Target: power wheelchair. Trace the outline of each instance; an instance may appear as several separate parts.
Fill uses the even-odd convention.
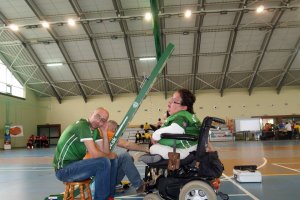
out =
[[[173,152],[169,152],[169,160],[161,160],[155,163],[146,163],[147,165],[145,169],[145,176],[144,180],[146,184],[145,191],[148,194],[143,198],[146,200],[157,200],[161,199],[174,200],[213,200],[217,199],[217,194],[222,199],[226,200],[229,199],[228,195],[218,191],[220,183],[220,179],[219,178],[222,174],[224,167],[220,160],[219,160],[217,152],[207,152],[208,139],[209,135],[209,130],[212,126],[213,122],[225,124],[225,121],[221,119],[212,117],[206,117],[203,121],[202,125],[200,129],[200,133],[198,137],[196,136],[184,134],[171,134],[165,133],[160,136],[163,138],[174,139]],[[184,159],[180,160],[180,155],[176,151],[176,140],[183,140],[198,141],[198,143],[196,151],[192,152]],[[158,193],[152,193],[157,190],[158,190]]]

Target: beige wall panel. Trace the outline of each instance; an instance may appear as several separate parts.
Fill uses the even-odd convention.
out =
[[[226,90],[223,97],[216,91],[201,91],[196,94],[197,100],[194,109],[200,119],[208,115],[224,118],[245,118],[253,116],[266,115],[281,115],[300,114],[300,87],[291,87],[287,88],[283,88],[279,96],[274,89],[256,89],[250,97],[245,89],[233,90]],[[43,112],[39,112],[38,123],[41,124],[47,123],[54,124],[61,124],[63,129],[69,124],[77,120],[82,117],[88,117],[93,110],[97,107],[103,106],[110,111],[110,118],[119,122],[123,119],[129,108],[135,98],[135,94],[118,95],[111,103],[109,96],[103,95],[91,98],[89,98],[86,104],[81,97],[73,97],[65,98],[60,105],[55,98],[45,98],[39,99],[39,107],[43,108]],[[143,102],[130,124],[135,125],[145,124],[143,122],[156,123],[157,119],[163,116],[167,103],[162,93],[150,93]],[[170,92],[169,96],[173,95]]]
[[[0,120],[0,148],[3,148],[4,132],[4,125],[7,123],[11,125],[23,125],[23,130],[24,136],[12,138],[11,141],[12,148],[19,147],[23,147],[25,146],[30,135],[36,134],[37,117],[37,113],[43,111],[43,109],[39,109],[36,98],[32,91],[27,89],[26,94],[26,100],[14,98],[8,96],[0,95],[0,111],[1,115]]]

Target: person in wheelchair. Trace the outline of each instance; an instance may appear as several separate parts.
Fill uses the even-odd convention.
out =
[[[217,118],[207,117],[203,120],[203,125],[196,116],[193,109],[193,105],[196,99],[194,95],[187,89],[179,89],[173,95],[168,104],[168,112],[170,115],[165,121],[162,127],[154,132],[151,139],[153,144],[150,148],[150,154],[145,154],[138,159],[147,164],[145,171],[145,179],[146,185],[145,192],[148,194],[143,198],[146,200],[152,200],[167,199],[171,200],[192,199],[201,199],[216,200],[218,195],[223,199],[229,199],[228,195],[218,191],[220,183],[219,177],[223,174],[224,167],[220,160],[216,151],[214,151],[212,146],[208,140],[209,130],[213,121],[219,123],[225,123],[225,121]],[[158,193],[154,192],[158,189]]]
[[[170,99],[168,103],[167,111],[170,115],[164,122],[161,128],[156,130],[152,135],[151,139],[151,143],[153,144],[150,148],[150,154],[146,154],[140,157],[139,160],[148,163],[154,163],[159,161],[162,159],[168,159],[168,152],[173,152],[173,139],[161,139],[161,133],[188,134],[198,136],[201,123],[195,114],[193,109],[193,105],[196,100],[194,94],[190,91],[186,89],[178,89],[173,95]],[[195,151],[197,146],[197,141],[177,140],[176,143],[176,152],[180,154],[180,159],[184,159],[188,156],[190,152]],[[212,150],[212,147],[209,143],[209,150]]]

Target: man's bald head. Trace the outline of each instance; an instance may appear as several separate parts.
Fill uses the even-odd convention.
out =
[[[96,109],[91,115],[89,119],[90,125],[91,123],[91,128],[94,129],[102,127],[107,121],[109,117],[109,113],[105,108],[101,107],[100,107]]]

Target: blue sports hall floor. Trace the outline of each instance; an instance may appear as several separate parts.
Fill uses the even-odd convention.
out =
[[[213,144],[218,151],[221,159],[225,166],[225,170],[221,179],[222,181],[220,190],[229,195],[230,199],[235,200],[261,199],[264,200],[294,200],[299,199],[300,179],[300,140],[274,140],[272,141],[259,141],[213,142]],[[60,193],[64,191],[64,184],[56,179],[51,164],[54,150],[54,146],[53,148],[25,149],[0,150],[0,200],[15,200],[19,199],[42,200],[52,194]],[[262,183],[237,183],[233,177],[233,165],[247,165],[257,165],[262,175]],[[143,196],[137,196],[133,188],[130,188],[123,193],[117,195],[115,199],[143,199]],[[145,165],[139,162],[135,163],[143,178]],[[135,152],[131,152],[134,157]]]

